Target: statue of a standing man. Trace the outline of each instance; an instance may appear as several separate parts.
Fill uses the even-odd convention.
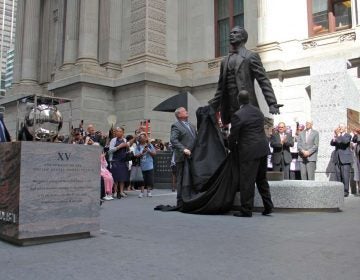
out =
[[[248,38],[248,34],[244,28],[237,26],[231,30],[230,37],[230,43],[232,47],[231,53],[224,58],[221,63],[220,73],[217,90],[214,98],[209,101],[209,103],[216,111],[220,111],[223,124],[227,124],[230,123],[231,117],[240,107],[237,99],[238,92],[242,90],[248,91],[250,99],[250,104],[259,107],[255,92],[254,81],[256,79],[261,89],[269,108],[270,114],[280,114],[279,109],[282,105],[277,104],[277,102],[271,83],[267,77],[259,55],[257,53],[250,51],[245,48],[245,44]]]

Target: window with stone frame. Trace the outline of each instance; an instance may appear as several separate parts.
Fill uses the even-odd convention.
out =
[[[351,28],[352,27],[351,8],[351,0],[307,0],[308,8],[308,24],[309,36],[314,36],[326,33],[329,33]]]
[[[244,0],[214,0],[215,10],[215,53],[216,57],[223,56],[227,55],[229,51],[229,34],[231,29],[235,26],[239,26],[244,27]]]

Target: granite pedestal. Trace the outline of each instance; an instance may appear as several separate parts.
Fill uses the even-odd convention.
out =
[[[55,143],[27,142],[15,142],[13,143],[0,143],[0,238],[19,245],[28,245],[86,237],[90,236],[90,232],[99,230],[100,163],[100,148],[95,146],[75,145]]]
[[[352,77],[348,74],[348,61],[342,58],[325,60],[321,58],[315,60],[310,64],[311,104],[311,115],[314,125],[314,129],[319,131],[319,143],[315,177],[316,181],[327,181],[335,179],[335,167],[333,158],[334,147],[329,144],[334,135],[334,129],[341,123],[346,124],[350,133],[355,127],[359,127],[359,117],[353,118],[359,109],[360,103],[360,96],[359,91],[354,82]]]
[[[274,206],[276,211],[318,211],[337,212],[344,208],[344,191],[343,184],[339,182],[312,181],[290,180],[285,180],[283,181],[269,181],[270,189]],[[255,191],[254,208],[257,209],[263,209],[263,204],[261,198],[257,190]],[[234,208],[237,209],[240,207],[240,195],[238,192],[234,201]]]

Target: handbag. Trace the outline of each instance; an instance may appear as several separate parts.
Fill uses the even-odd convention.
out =
[[[130,176],[130,181],[133,182],[139,182],[144,181],[141,166],[133,166],[131,167]]]
[[[134,156],[134,153],[131,151],[127,151],[129,152],[126,152],[124,160],[126,162],[133,160]]]

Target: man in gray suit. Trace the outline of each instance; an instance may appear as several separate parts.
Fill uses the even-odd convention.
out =
[[[177,206],[182,206],[182,179],[184,167],[184,163],[185,159],[190,158],[193,147],[194,148],[196,137],[196,130],[194,126],[188,122],[188,113],[186,109],[182,107],[175,109],[175,114],[177,121],[171,125],[171,130],[170,141],[172,146],[174,150],[175,158],[177,173]]]
[[[319,135],[318,131],[312,129],[313,123],[310,119],[309,121],[306,121],[306,128],[299,134],[297,147],[299,154],[298,159],[300,163],[301,177],[302,180],[315,180],[315,175],[317,156],[318,152],[319,140]]]

